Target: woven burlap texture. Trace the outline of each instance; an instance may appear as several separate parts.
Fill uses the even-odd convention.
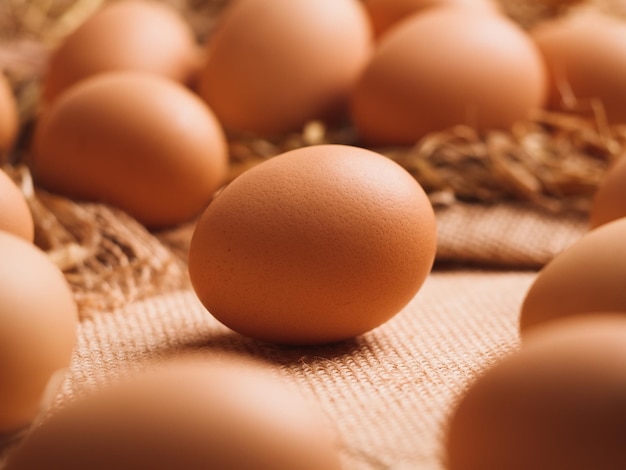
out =
[[[439,470],[445,468],[443,453],[446,423],[455,402],[479,372],[518,347],[517,326],[519,307],[540,266],[581,236],[587,228],[582,216],[548,214],[523,205],[502,204],[497,206],[457,205],[438,211],[439,237],[438,263],[419,293],[397,316],[378,328],[356,339],[335,345],[303,348],[285,347],[258,342],[241,336],[223,326],[204,309],[189,287],[133,302],[112,311],[101,311],[82,320],[79,330],[79,339],[71,367],[56,397],[40,419],[50,412],[58,410],[83,391],[100,385],[121,373],[128,373],[145,361],[168,356],[178,351],[203,349],[225,351],[257,357],[272,363],[278,372],[297,385],[305,397],[318,403],[338,435],[346,470],[409,469]]]

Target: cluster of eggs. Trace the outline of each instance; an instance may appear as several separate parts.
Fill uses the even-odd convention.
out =
[[[622,216],[594,228],[557,256],[542,269],[530,287],[521,306],[519,327],[522,341],[520,349],[487,369],[464,393],[450,418],[447,440],[447,455],[449,470],[554,468],[585,469],[595,468],[616,469],[626,467],[623,438],[626,427],[626,369],[622,355],[626,350],[626,291],[623,286],[626,275],[626,217]]]
[[[239,77],[255,83],[255,73],[229,70],[233,80],[211,75],[218,68],[209,61],[229,59],[212,52],[201,62],[191,32],[174,11],[159,3],[131,0],[111,3],[88,20],[53,51],[43,81],[42,105],[27,163],[38,186],[77,200],[95,200],[122,208],[151,230],[173,227],[199,217],[190,248],[189,273],[197,295],[215,317],[238,332],[260,340],[299,345],[336,342],[371,330],[395,315],[418,291],[433,265],[436,241],[435,214],[423,189],[403,168],[373,151],[341,145],[320,145],[284,153],[246,172],[214,196],[224,183],[229,160],[224,125],[228,120],[218,103],[209,102],[206,93],[220,87],[219,97],[236,106],[235,98],[260,104],[236,90],[230,98],[226,89]],[[210,468],[328,470],[341,468],[337,443],[320,414],[264,364],[237,356],[196,355],[173,358],[103,387],[71,403],[33,429],[10,456],[6,469],[71,468]],[[27,426],[37,415],[47,387],[55,393],[55,373],[69,367],[77,337],[78,315],[63,274],[41,253],[56,277],[53,281],[38,280],[39,289],[51,292],[49,296],[25,296],[33,271],[45,271],[7,242],[5,265],[21,264],[25,278],[6,284],[16,298],[40,303],[29,310],[14,302],[3,329],[17,347],[0,357],[2,379],[12,394],[1,401],[2,434]],[[283,132],[336,109],[369,45],[369,32],[363,21],[355,41],[364,53],[353,58],[347,52],[331,66],[322,62],[311,68],[320,72],[301,93],[312,97],[299,104],[291,94],[281,106],[267,100],[252,112],[261,123],[272,109],[288,113],[259,131]],[[332,1],[332,15],[312,17],[311,34],[325,24],[327,44],[309,46],[310,56],[323,61],[331,43],[350,45],[337,36],[345,33],[346,20],[335,18],[344,8],[348,24],[356,18],[363,20],[360,3]],[[267,2],[250,0],[248,21],[262,15],[275,27],[293,19],[293,2],[283,2],[267,16],[254,9],[267,7]],[[288,61],[302,54],[302,45],[295,45]],[[309,12],[324,10],[309,2]],[[27,204],[21,197],[22,211],[29,215]],[[287,93],[289,79],[278,86]],[[7,211],[8,225],[16,221]],[[210,43],[219,43],[217,31]]]
[[[456,404],[449,419],[445,446],[447,466],[450,470],[555,468],[582,469],[598,468],[613,469],[626,467],[623,438],[626,427],[625,399],[626,373],[621,355],[626,344],[626,292],[624,288],[626,251],[623,242],[626,235],[626,161],[620,157],[608,170],[593,199],[589,216],[590,231],[570,247],[559,254],[542,269],[526,294],[520,310],[519,325],[522,342],[520,349],[492,365],[471,384]],[[565,106],[610,124],[625,123],[624,89],[619,78],[626,65],[622,52],[626,46],[626,30],[622,21],[595,12],[582,11],[539,25],[531,34],[551,71],[547,107]]]
[[[369,149],[337,145],[319,145],[287,152],[249,170],[223,189],[228,164],[227,131],[273,136],[299,130],[311,119],[337,123],[349,118],[364,145],[411,145],[430,132],[462,124],[481,130],[509,128],[543,106],[560,106],[563,99],[600,99],[608,122],[622,122],[620,58],[615,55],[626,27],[615,20],[593,15],[593,26],[573,16],[545,24],[529,35],[506,18],[492,1],[233,0],[200,51],[186,22],[162,4],[138,0],[109,3],[74,32],[53,52],[43,81],[42,106],[28,163],[38,186],[80,200],[95,200],[120,207],[153,231],[197,219],[189,256],[189,275],[198,298],[216,318],[235,331],[260,340],[286,344],[309,345],[338,341],[365,333],[390,319],[415,296],[431,270],[436,250],[436,217],[423,189],[403,168]],[[340,468],[335,442],[316,412],[308,408],[262,364],[237,358],[193,355],[172,360],[73,402],[33,431],[10,458],[7,469],[72,468],[211,468],[328,470]],[[450,468],[535,468],[523,458],[556,459],[564,450],[527,447],[551,441],[562,427],[561,414],[572,412],[566,427],[579,432],[574,462],[612,453],[613,433],[595,448],[582,425],[598,433],[600,397],[618,409],[623,403],[611,394],[623,376],[601,363],[622,338],[618,318],[608,315],[601,326],[562,325],[562,342],[530,340],[516,357],[500,364],[467,393],[450,425]],[[1,376],[0,434],[31,423],[52,374],[69,366],[78,322],[76,307],[62,274],[32,243],[32,221],[25,201],[17,195],[0,217],[2,269],[3,343],[16,346],[7,357],[0,356]],[[624,221],[600,227],[544,268],[522,308],[522,331],[542,319],[581,313],[623,311],[623,295],[617,288],[622,268],[611,241],[624,235]],[[598,225],[620,213],[602,208],[620,194],[624,170],[617,167],[596,199]],[[551,414],[544,412],[556,396],[553,389],[530,386],[549,375],[583,391]],[[0,152],[10,147],[16,132],[15,108],[0,90],[0,146]],[[0,193],[0,207],[18,191],[8,178]],[[36,285],[50,287],[37,296],[26,294],[34,276],[41,276]],[[563,468],[558,460],[539,460],[538,467]],[[571,374],[566,361],[583,363],[587,368]],[[526,440],[541,423],[547,426],[545,435]],[[588,74],[610,64],[616,73]],[[515,399],[537,405],[525,411]],[[23,280],[9,266],[23,266]],[[586,389],[591,375],[599,386]]]

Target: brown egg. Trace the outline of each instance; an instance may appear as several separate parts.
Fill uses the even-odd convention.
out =
[[[498,4],[492,0],[366,0],[364,4],[372,24],[375,37],[379,38],[393,26],[402,20],[414,14],[426,11],[427,9],[443,6],[447,6],[476,8],[488,12],[497,12],[499,9]]]
[[[134,70],[158,74],[183,83],[188,83],[198,64],[197,48],[193,34],[190,28],[174,9],[163,3],[141,0],[124,0],[108,3],[67,37],[52,54],[45,74],[43,95],[45,100],[51,101],[72,84],[96,74],[118,70]]]
[[[70,289],[63,275],[44,253],[32,244],[15,235],[0,231],[0,340],[0,434],[16,430],[29,424],[39,412],[39,404],[49,379],[57,371],[68,367],[76,340],[76,331],[78,322],[77,309]]]
[[[319,145],[288,152],[264,162],[243,174],[217,195],[198,221],[190,246],[189,267],[192,284],[199,298],[212,315],[237,332],[257,339],[288,344],[310,344],[332,342],[356,336],[375,328],[398,313],[415,295],[430,271],[436,250],[436,225],[433,209],[425,193],[413,177],[395,162],[369,150],[341,145]]]
[[[13,92],[7,80],[0,70],[0,157],[12,148],[18,132],[18,114],[16,102]]]
[[[172,226],[191,219],[203,209],[225,178],[227,167],[227,149],[222,129],[213,114],[199,98],[177,83],[155,75],[132,72],[116,72],[95,76],[75,86],[61,97],[46,111],[37,127],[32,165],[36,182],[49,190],[77,199],[104,202],[123,209],[149,228]]]
[[[623,283],[626,278],[626,242],[626,219],[620,219],[604,225],[588,233],[563,252],[558,255],[541,270],[525,297],[520,313],[520,328],[522,335],[538,325],[564,317],[593,312],[626,312],[626,290]]]
[[[620,158],[607,172],[603,180],[599,186],[593,199],[593,203],[590,212],[590,226],[594,228],[606,223],[626,216],[626,158]]]
[[[351,114],[357,130],[363,140],[371,145],[413,144],[430,132],[441,131],[457,125],[469,125],[481,131],[493,129],[508,129],[516,122],[528,118],[533,111],[543,105],[546,83],[544,66],[532,42],[520,28],[500,15],[479,13],[466,8],[437,8],[409,18],[384,37],[354,89],[351,105]]]
[[[371,49],[371,31],[363,6],[357,0],[276,0],[269,2],[262,0],[247,0],[233,3],[220,20],[216,31],[209,39],[205,64],[200,76],[200,92],[226,128],[266,135],[271,135],[300,130],[308,121],[316,119],[337,119],[345,110],[350,90],[369,57]]]
[[[569,7],[578,4],[582,3],[586,0],[533,0],[532,3],[542,4],[546,6],[554,8],[557,7]]]
[[[70,404],[33,431],[10,458],[6,470],[76,469],[157,470],[189,469],[236,470],[340,470],[340,464],[333,438],[320,412],[277,376],[274,371],[255,361],[221,355],[217,357],[189,357],[168,360],[150,370],[125,379],[119,383],[96,391]]]
[[[590,100],[599,100],[610,123],[626,123],[626,90],[623,85],[626,78],[626,24],[621,20],[584,9],[581,13],[569,15],[540,25],[531,33],[546,62],[550,79],[549,106],[554,109],[575,108],[586,114],[590,114],[591,108]]]
[[[32,242],[34,238],[34,221],[27,202],[22,192],[8,175],[4,171],[0,170],[0,231],[5,231],[21,237],[26,240]]]
[[[511,355],[490,369],[473,384],[457,406],[450,420],[446,446],[449,470],[514,470],[547,469],[587,470],[593,469],[614,470],[626,468],[626,453],[624,449],[624,431],[626,427],[626,370],[624,362],[626,354],[626,315],[603,315],[564,319],[534,330],[520,351]]]

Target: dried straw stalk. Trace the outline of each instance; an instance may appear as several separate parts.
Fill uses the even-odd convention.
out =
[[[0,5],[0,66],[10,79],[17,97],[23,132],[15,150],[3,166],[21,186],[28,200],[36,222],[36,241],[64,271],[73,288],[82,314],[114,310],[128,302],[188,285],[185,261],[187,242],[194,223],[169,233],[152,234],[124,213],[103,205],[77,202],[46,193],[33,186],[27,168],[20,163],[28,152],[31,129],[37,117],[40,79],[50,50],[107,0],[1,0]],[[496,203],[506,200],[521,200],[551,211],[587,211],[590,198],[609,165],[624,152],[626,130],[605,125],[601,106],[588,102],[594,119],[584,119],[573,113],[541,113],[509,132],[495,131],[481,136],[468,127],[458,127],[429,135],[411,147],[375,149],[400,163],[424,186],[436,206],[452,204],[457,200]],[[271,140],[243,135],[230,135],[231,179],[257,163],[289,149],[324,143],[359,144],[350,126],[328,130],[319,122],[311,122],[301,132]],[[172,4],[186,17],[201,42],[210,34],[216,19],[228,0],[161,0]],[[547,17],[561,14],[561,9],[547,7],[538,2],[501,1],[505,11],[525,28]],[[596,6],[622,16],[624,8],[620,1],[596,0]],[[584,106],[569,97],[573,108]]]

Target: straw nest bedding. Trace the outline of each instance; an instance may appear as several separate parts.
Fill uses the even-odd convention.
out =
[[[9,78],[18,100],[22,131],[14,151],[0,163],[22,187],[28,199],[36,221],[36,243],[47,251],[63,270],[74,289],[83,314],[114,308],[126,302],[187,285],[185,262],[185,245],[193,224],[165,233],[150,233],[129,217],[115,209],[97,204],[79,203],[46,193],[34,187],[27,169],[21,162],[28,153],[29,141],[37,116],[39,85],[49,51],[106,0],[3,0],[0,4],[0,66]],[[584,108],[591,111],[592,119],[581,118],[574,112],[540,112],[530,120],[519,124],[511,132],[495,131],[481,136],[468,127],[457,127],[429,135],[411,147],[375,149],[395,160],[412,173],[428,193],[436,208],[454,205],[459,202],[493,204],[513,200],[556,213],[587,212],[591,197],[609,165],[623,153],[626,143],[626,127],[609,127],[598,103],[581,103],[569,97],[574,111]],[[329,129],[317,122],[311,122],[300,132],[271,141],[244,135],[230,135],[231,179],[256,163],[289,149],[320,143],[359,144],[350,126]],[[208,36],[226,0],[162,0],[172,4],[182,12],[194,29],[200,42]],[[542,19],[562,13],[562,9],[544,6],[538,3],[501,0],[506,13],[526,28]],[[619,1],[595,1],[596,6],[618,15],[624,15]]]

